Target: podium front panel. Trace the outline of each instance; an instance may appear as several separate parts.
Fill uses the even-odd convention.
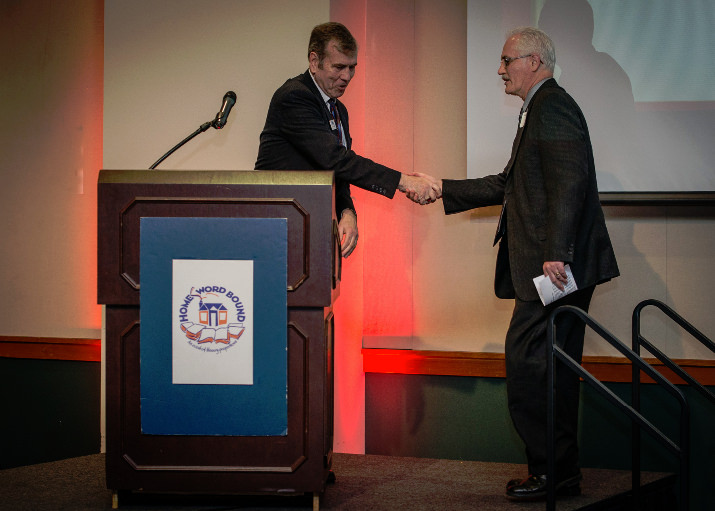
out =
[[[141,218],[141,373],[142,432],[147,434],[218,435],[282,435],[287,427],[286,384],[287,320],[286,287],[287,228],[285,219],[247,218],[173,218]]]

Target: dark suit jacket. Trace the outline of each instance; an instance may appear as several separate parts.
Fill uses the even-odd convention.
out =
[[[600,283],[620,275],[599,201],[592,149],[585,119],[578,105],[552,78],[537,90],[529,105],[524,127],[519,129],[512,149],[512,156],[503,173],[475,179],[443,181],[443,199],[445,213],[451,214],[482,206],[505,204],[506,235],[501,239],[497,261],[495,292],[501,298],[540,299],[531,279],[543,273],[543,262],[548,261],[562,261],[570,264],[579,289]]]
[[[260,144],[255,169],[264,170],[334,170],[336,181],[336,212],[339,218],[345,208],[355,209],[350,195],[349,184],[392,198],[397,188],[401,176],[399,172],[360,156],[350,149],[352,141],[349,132],[348,111],[341,102],[336,101],[348,148],[342,147],[330,125],[331,116],[310,74],[308,70],[301,75],[288,80],[275,92],[270,103],[265,125],[260,137]]]

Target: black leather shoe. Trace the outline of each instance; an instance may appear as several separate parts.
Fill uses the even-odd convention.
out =
[[[545,499],[547,495],[547,479],[545,475],[531,475],[527,478],[522,480],[516,479],[511,480],[507,483],[506,492],[507,497],[516,500],[538,500]],[[581,491],[580,486],[582,475],[580,473],[556,483],[556,495],[571,496],[580,495]]]

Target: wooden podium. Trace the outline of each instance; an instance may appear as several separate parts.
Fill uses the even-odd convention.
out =
[[[221,494],[275,494],[291,495],[312,493],[315,508],[331,474],[333,431],[333,340],[334,332],[332,304],[339,294],[340,250],[334,209],[333,172],[303,171],[145,171],[101,170],[98,185],[98,302],[106,306],[106,471],[108,488],[113,490],[115,508],[121,492]],[[287,433],[266,436],[147,434],[142,431],[140,362],[140,226],[142,218],[252,218],[287,219],[287,368]]]

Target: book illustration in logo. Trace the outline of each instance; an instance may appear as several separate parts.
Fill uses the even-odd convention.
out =
[[[246,329],[248,316],[244,305],[236,294],[221,286],[205,286],[197,289],[193,287],[183,300],[178,309],[178,319],[181,332],[183,332],[191,346],[202,351],[220,352],[229,349],[237,344]],[[198,305],[194,299],[198,297]]]

